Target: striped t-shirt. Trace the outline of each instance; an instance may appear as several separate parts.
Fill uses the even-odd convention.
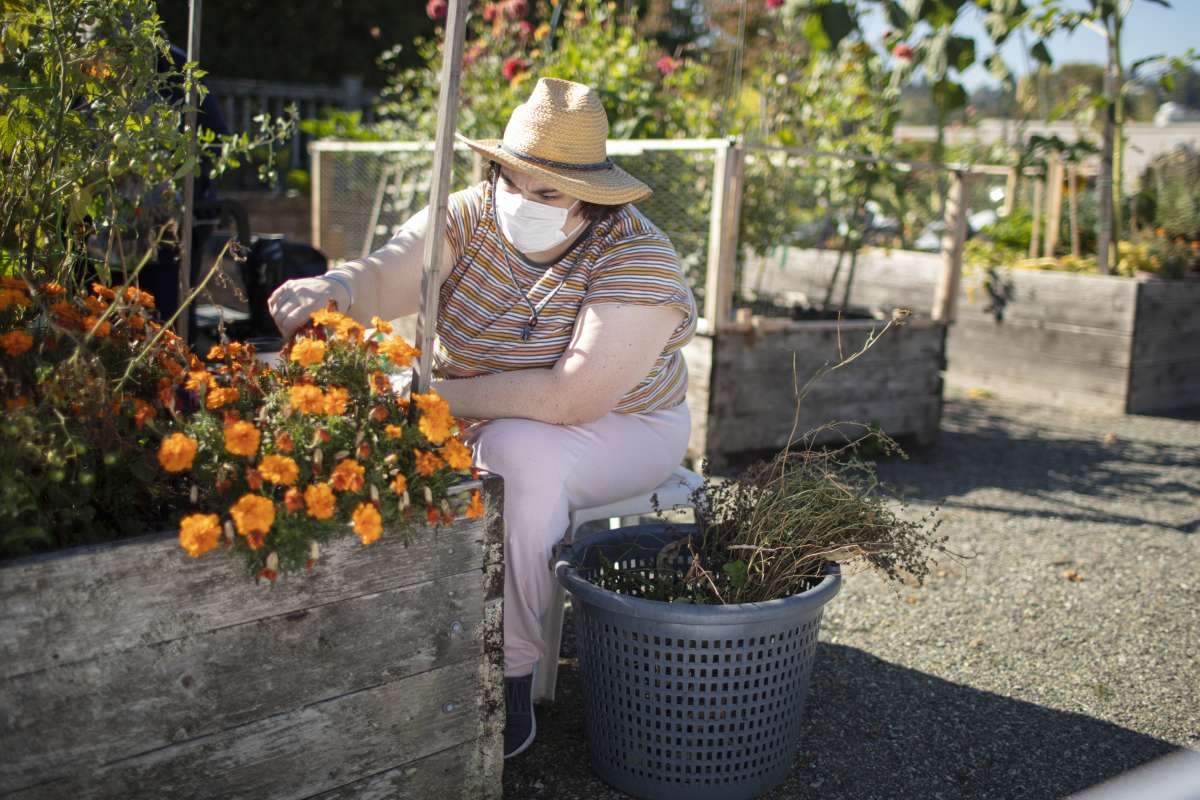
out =
[[[614,412],[637,413],[672,407],[684,401],[687,385],[687,369],[681,350],[695,332],[697,315],[694,297],[682,274],[677,254],[668,238],[631,203],[591,227],[563,258],[548,267],[534,265],[505,243],[498,232],[492,205],[492,184],[486,181],[450,196],[447,233],[455,263],[440,289],[434,369],[438,377],[463,378],[527,368],[550,368],[559,360],[572,338],[577,315],[585,304],[609,302],[644,305],[671,305],[683,311],[685,320],[675,329],[648,375],[619,401]],[[537,307],[552,291],[526,341],[521,336],[531,316],[530,304]],[[521,285],[515,286],[509,266]],[[528,304],[520,294],[527,291]]]

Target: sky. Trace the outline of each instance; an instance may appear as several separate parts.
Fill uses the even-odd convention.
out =
[[[1167,9],[1147,0],[1134,0],[1122,32],[1122,60],[1128,65],[1141,58],[1160,54],[1172,56],[1183,55],[1190,47],[1200,51],[1200,0],[1171,0],[1172,8]],[[1059,34],[1049,40],[1048,45],[1055,63],[1082,62],[1103,63],[1105,59],[1104,41],[1096,32],[1081,28],[1071,35]],[[956,33],[976,38],[977,61],[981,62],[992,51],[982,24],[982,16],[968,3],[963,17],[956,26]],[[1001,50],[1008,67],[1017,75],[1026,73],[1030,68],[1019,36],[1014,35]],[[984,67],[977,64],[964,75],[964,82],[971,89],[995,83]],[[864,21],[865,30],[870,41],[878,41],[887,26],[881,16]],[[1030,47],[1037,39],[1028,33],[1025,40]],[[1072,5],[1081,9],[1088,5],[1081,0],[1077,0]]]

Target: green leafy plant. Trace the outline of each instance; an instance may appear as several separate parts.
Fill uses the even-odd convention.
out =
[[[116,291],[99,285],[85,296],[52,282],[32,288],[21,279],[0,278],[0,399],[5,411],[0,429],[0,547],[0,558],[137,534],[163,527],[166,509],[179,498],[178,489],[160,480],[153,454],[178,407],[181,376],[198,363],[178,339],[156,323],[152,297],[132,287]],[[119,388],[115,376],[126,376],[125,386]],[[143,356],[131,362],[132,352]]]

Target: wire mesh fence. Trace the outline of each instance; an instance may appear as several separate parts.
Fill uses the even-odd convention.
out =
[[[314,238],[318,247],[334,262],[360,257],[383,245],[406,220],[426,205],[432,168],[432,149],[429,144],[406,142],[371,143],[314,142],[310,148],[314,174]],[[671,240],[700,303],[703,298],[712,214],[715,150],[726,145],[723,141],[615,140],[608,143],[608,153],[615,163],[653,188],[652,196],[636,204]],[[457,192],[486,177],[486,165],[467,148],[459,146],[455,151],[452,187]]]
[[[742,308],[767,316],[789,316],[796,319],[893,297],[919,312],[933,307],[932,269],[940,262],[950,237],[942,208],[949,172],[924,165],[784,149],[736,145],[726,140],[612,140],[607,145],[611,159],[654,189],[652,196],[636,205],[672,240],[700,307],[720,321]],[[386,243],[399,227],[426,204],[432,166],[432,147],[428,142],[313,142],[314,243],[334,262],[361,257]],[[969,233],[995,220],[1004,204],[1005,167],[956,167],[973,173],[965,188]],[[462,189],[486,177],[486,162],[462,145],[454,151],[453,190]],[[888,258],[895,283],[882,294],[853,285],[856,274],[878,275],[871,265]],[[726,303],[706,303],[708,290]]]

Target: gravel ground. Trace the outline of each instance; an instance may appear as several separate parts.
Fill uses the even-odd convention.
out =
[[[954,798],[1060,798],[1181,747],[1200,748],[1200,409],[1171,417],[1089,415],[970,396],[950,388],[938,445],[878,464],[881,476],[907,499],[915,516],[939,504],[950,547],[965,558],[944,561],[923,588],[888,586],[870,572],[852,575],[825,613],[799,753],[787,781],[765,798]],[[584,732],[578,668],[568,621],[557,703],[538,708],[539,740],[505,768],[505,797],[564,800],[626,798],[591,775]]]

